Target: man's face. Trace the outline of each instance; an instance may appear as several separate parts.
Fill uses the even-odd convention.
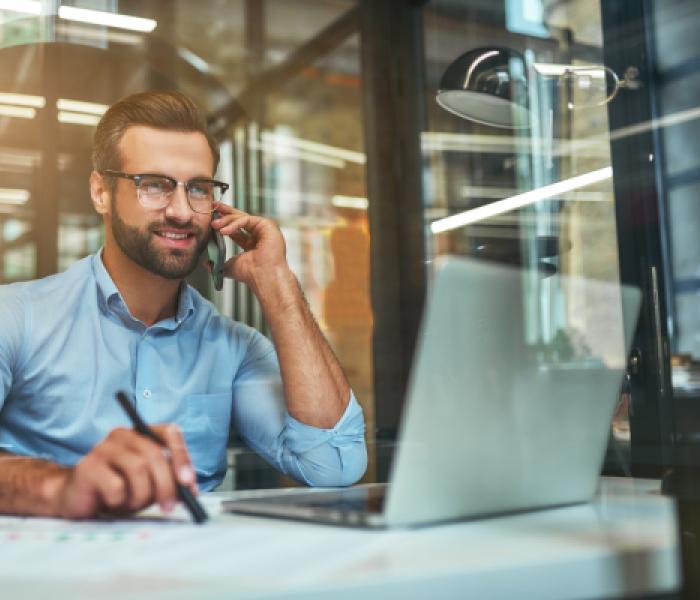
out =
[[[198,258],[206,246],[208,239],[210,215],[192,212],[188,204],[184,187],[179,185],[168,207],[156,210],[144,208],[138,200],[136,187],[130,180],[118,179],[111,207],[111,229],[113,237],[122,252],[138,265],[159,276],[170,279],[182,279],[196,268]],[[132,126],[126,130],[119,144],[122,158],[121,170],[130,174],[164,174],[183,182],[196,177],[212,177],[213,159],[205,137],[199,132],[170,132],[143,126]]]

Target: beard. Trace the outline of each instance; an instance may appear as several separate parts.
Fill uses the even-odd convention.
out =
[[[200,227],[195,224],[188,224],[188,229],[192,229],[195,239],[195,243],[192,249],[174,249],[166,250],[158,248],[154,241],[155,232],[162,227],[183,228],[182,224],[167,219],[162,223],[151,222],[145,231],[125,223],[120,216],[115,202],[113,206],[111,222],[111,230],[117,244],[126,256],[145,269],[159,276],[169,279],[183,279],[196,268],[199,257],[207,245],[207,239]]]

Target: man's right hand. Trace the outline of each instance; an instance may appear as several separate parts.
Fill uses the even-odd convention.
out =
[[[97,445],[73,467],[61,471],[47,481],[47,492],[51,498],[56,516],[73,519],[88,518],[104,513],[125,514],[137,511],[157,501],[163,511],[170,512],[178,500],[176,486],[178,482],[190,488],[194,493],[198,493],[195,475],[182,433],[175,424],[151,426],[153,430],[166,442],[167,449],[130,429],[118,428],[111,431],[104,440]]]

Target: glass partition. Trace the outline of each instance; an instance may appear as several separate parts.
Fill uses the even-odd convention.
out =
[[[700,8],[695,0],[604,0],[435,0],[385,3],[368,0],[27,0],[0,3],[0,284],[51,275],[102,246],[102,225],[89,200],[90,153],[95,125],[110,104],[129,93],[151,89],[178,89],[202,106],[222,152],[218,177],[230,184],[227,203],[276,220],[286,237],[288,258],[314,314],[344,368],[365,414],[371,462],[364,482],[387,478],[424,302],[432,297],[435,267],[443,256],[457,256],[519,270],[518,307],[503,317],[521,354],[542,370],[606,368],[620,378],[605,474],[660,476],[680,462],[699,469],[700,409],[700,251],[696,241],[698,225],[700,54],[697,38]],[[188,280],[224,314],[268,333],[259,305],[246,287],[227,280],[221,293],[214,292],[205,270],[197,270]],[[229,476],[221,489],[291,485],[248,451],[234,434],[231,439]],[[641,290],[640,322],[625,301],[625,285]],[[623,338],[632,339],[631,359]]]
[[[110,104],[127,94],[148,89],[177,89],[191,96],[208,114],[222,154],[218,176],[232,185],[226,201],[253,213],[277,220],[286,238],[289,263],[299,279],[310,306],[342,364],[366,416],[370,441],[373,435],[372,320],[369,287],[369,237],[365,183],[358,25],[349,15],[356,3],[345,0],[309,0],[301,3],[228,1],[168,2],[115,0],[69,1],[41,0],[0,5],[0,283],[25,280],[64,270],[76,260],[101,248],[103,224],[90,203],[88,184],[92,138],[97,121]],[[243,286],[227,280],[222,293],[215,293],[204,270],[197,270],[188,280],[215,303],[222,313],[266,331],[261,312],[252,295]],[[251,459],[250,476],[239,475],[239,486],[279,485],[281,481],[259,461]]]
[[[595,297],[596,285],[562,286],[565,279],[619,283],[618,244],[607,107],[615,77],[605,67],[600,9],[590,2],[570,2],[526,19],[518,10],[522,3],[504,2],[484,8],[474,4],[433,0],[425,8],[426,87],[427,129],[421,134],[425,166],[427,253],[431,259],[444,254],[459,254],[497,263],[520,266],[523,270],[522,291],[522,319],[512,314],[514,340],[522,335],[528,345],[562,364],[581,351],[621,370],[625,367],[622,309],[620,293],[604,302]],[[475,91],[460,113],[444,109],[434,98],[442,86],[449,85],[450,72],[464,55],[459,82],[467,89],[465,81],[500,77],[498,87]],[[496,96],[507,88],[506,126],[481,110],[482,103],[504,101]],[[615,433],[621,442],[629,442],[629,426],[624,401],[616,412]],[[499,53],[508,55],[503,69],[487,66]]]
[[[5,283],[54,273],[101,246],[101,223],[88,201],[89,153],[95,124],[110,102],[142,89],[176,88],[192,96],[205,109],[222,148],[220,177],[232,184],[228,202],[277,220],[287,236],[289,258],[313,311],[339,357],[366,412],[370,440],[390,385],[375,400],[378,370],[409,372],[397,356],[403,341],[376,354],[377,331],[406,332],[418,319],[416,310],[394,323],[392,314],[423,295],[420,283],[404,274],[384,286],[383,277],[404,268],[414,274],[441,255],[456,254],[523,268],[522,333],[530,348],[559,346],[561,356],[585,346],[593,356],[619,356],[624,321],[620,302],[594,303],[584,290],[573,293],[561,287],[560,278],[635,283],[660,303],[644,303],[641,328],[654,332],[657,350],[644,350],[642,373],[663,372],[674,397],[663,405],[690,418],[668,429],[668,439],[683,431],[693,438],[697,371],[693,186],[697,180],[692,132],[697,120],[694,91],[698,53],[692,35],[699,11],[690,0],[640,4],[635,15],[616,2],[432,0],[393,15],[376,31],[367,17],[377,5],[349,0],[245,1],[30,0],[0,7],[0,280]],[[483,60],[466,64],[464,75],[482,73],[495,51],[508,53],[508,69],[497,75],[496,97],[510,89],[512,102],[498,105],[507,127],[478,115],[465,118],[435,101],[447,71],[459,58],[478,51]],[[222,294],[214,294],[203,270],[190,280],[226,314],[265,330],[259,307],[245,288],[228,282]],[[628,152],[614,152],[626,140],[635,145],[641,131],[654,138],[640,165],[656,175],[634,189],[634,173],[621,161]],[[620,264],[628,264],[629,237],[643,231],[649,244],[635,247],[654,269],[656,283],[631,281]],[[394,215],[389,220],[382,189],[396,188],[411,177],[418,177],[410,202],[392,198]],[[405,27],[412,37],[389,53],[381,45],[413,10],[419,27]],[[619,442],[630,442],[627,395],[618,408],[614,431]],[[402,156],[413,135],[420,149],[415,165]],[[652,120],[636,122],[635,106],[648,102]],[[395,294],[395,309],[376,311],[386,293]],[[658,196],[655,213],[633,212]],[[490,101],[475,93],[470,102],[484,108]],[[390,134],[404,138],[381,139],[388,120]],[[393,244],[398,259],[384,257]],[[411,201],[420,204],[420,215],[413,215]],[[629,206],[619,201],[629,189]],[[658,406],[658,421],[669,420]]]

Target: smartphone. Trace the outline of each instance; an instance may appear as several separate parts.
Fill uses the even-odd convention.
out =
[[[214,287],[217,291],[221,291],[223,286],[223,269],[226,258],[226,252],[224,239],[218,229],[210,228],[210,238],[207,247],[209,259],[212,264],[211,274],[213,281]],[[212,215],[212,220],[219,218],[219,213],[214,211]]]

